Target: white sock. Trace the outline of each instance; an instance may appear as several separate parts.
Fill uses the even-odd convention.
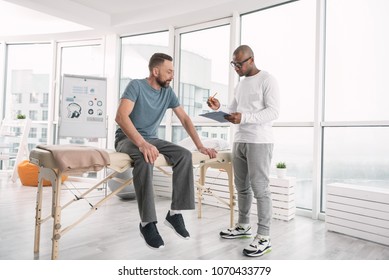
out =
[[[248,229],[250,226],[250,224],[245,224],[239,223],[239,226],[245,229]]]
[[[176,214],[181,214],[181,210],[170,210],[170,216],[172,216]]]

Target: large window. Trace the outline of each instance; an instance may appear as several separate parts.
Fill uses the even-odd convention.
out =
[[[326,78],[325,121],[346,121],[389,120],[389,112],[388,108],[389,100],[389,84],[387,80],[389,73],[389,20],[388,16],[389,6],[389,1],[381,0],[327,0],[326,37]]]
[[[330,183],[338,182],[363,185],[368,186],[384,187],[388,188],[389,176],[388,168],[389,164],[389,137],[388,128],[376,127],[329,127],[325,129],[324,137],[325,141],[324,150],[324,186]]]
[[[323,194],[329,183],[338,182],[369,186],[389,188],[389,150],[387,145],[389,138],[389,112],[387,108],[389,101],[389,86],[386,80],[389,73],[387,66],[389,62],[389,19],[386,14],[389,9],[389,2],[384,0],[327,0],[326,15],[326,53],[324,129],[323,164]],[[323,195],[322,210],[325,211],[325,201]]]
[[[230,55],[229,43],[230,41],[230,24],[225,24],[216,27],[197,29],[192,28],[188,29],[179,30],[180,35],[179,38],[180,45],[179,54],[180,63],[179,82],[179,95],[180,103],[191,118],[199,125],[197,129],[200,136],[204,138],[229,138],[229,127],[221,127],[219,123],[214,124],[218,128],[211,126],[201,126],[200,123],[205,120],[197,116],[210,110],[206,103],[208,97],[217,93],[217,98],[221,101],[222,105],[227,105],[228,101],[228,79]],[[175,127],[173,131],[173,141],[177,142],[188,136],[182,127]]]
[[[61,75],[67,74],[96,76],[100,77],[103,76],[103,48],[99,40],[94,42],[86,42],[83,44],[76,44],[78,43],[60,45],[61,49]]]
[[[255,61],[258,68],[270,72],[277,79],[280,87],[281,97],[281,108],[279,121],[293,122],[298,121],[313,122],[314,102],[315,48],[315,1],[307,0],[303,0],[263,10],[242,16],[242,28],[241,43],[249,45],[254,50]]]
[[[170,54],[168,47],[169,39],[169,35],[167,31],[126,37],[121,38],[121,66],[120,89],[120,94],[123,92],[129,81],[133,79],[141,79],[149,76],[148,63],[150,58],[154,53],[159,52]]]
[[[275,145],[271,172],[275,172],[275,163],[279,161],[286,161],[288,169],[288,176],[293,176],[297,178],[296,195],[296,203],[298,207],[312,209],[312,185],[313,139],[313,129],[306,125],[313,126],[314,114],[315,57],[315,29],[316,1],[306,0],[301,0],[252,13],[242,16],[241,33],[241,43],[249,45],[254,51],[255,61],[258,68],[269,72],[277,79],[280,89],[281,107],[279,121],[284,126],[274,128],[275,136]]]
[[[312,191],[313,145],[313,127],[273,127],[276,141],[274,148],[273,163],[270,170],[272,175],[276,174],[276,162],[287,162],[287,172],[288,176],[296,177],[297,181],[297,185],[295,187],[295,196],[296,202],[299,208],[310,209],[312,208]],[[291,137],[291,135],[298,135],[298,137]]]
[[[52,48],[51,44],[13,44],[7,46],[6,92],[5,99],[5,117],[11,119],[16,119],[16,114],[22,114],[34,121],[30,128],[36,132],[30,135],[28,142],[30,148],[40,144],[46,144],[47,138],[40,137],[43,130],[47,130],[48,124],[46,114],[48,106],[49,106],[47,96],[50,89],[50,76],[52,64]]]

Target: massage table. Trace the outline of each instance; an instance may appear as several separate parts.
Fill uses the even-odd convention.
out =
[[[128,185],[132,183],[132,178],[122,181],[120,186],[115,190],[107,194],[90,208],[87,212],[82,214],[76,221],[64,228],[62,227],[61,220],[62,210],[78,200],[85,199],[94,190],[100,187],[118,174],[124,172],[133,165],[133,161],[127,154],[108,150],[110,163],[105,167],[107,171],[104,178],[99,181],[80,195],[62,205],[61,204],[61,188],[62,184],[61,179],[63,175],[79,174],[81,170],[60,171],[51,151],[37,147],[30,151],[30,162],[39,166],[39,171],[36,204],[35,226],[34,253],[39,253],[41,224],[53,218],[52,247],[51,259],[57,259],[59,251],[59,241],[62,236],[81,222],[93,213],[103,204],[121,191]],[[197,189],[198,219],[202,217],[202,196],[204,192],[213,196],[219,201],[229,207],[230,211],[230,226],[234,225],[234,198],[233,177],[231,159],[231,153],[228,151],[219,151],[215,159],[211,159],[206,155],[196,151],[192,153],[193,166],[199,168],[199,179],[194,181]],[[224,170],[228,176],[229,200],[222,199],[205,186],[205,176],[208,168],[214,168]],[[51,213],[47,218],[42,218],[42,203],[43,179],[50,180],[52,187],[52,202]],[[172,175],[163,168],[170,165],[161,154],[154,163],[154,167],[158,169],[166,175],[170,176]],[[65,147],[69,149],[69,153],[74,153],[71,147]]]

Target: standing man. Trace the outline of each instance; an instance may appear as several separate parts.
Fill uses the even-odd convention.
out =
[[[216,158],[216,151],[204,147],[190,118],[181,106],[173,90],[169,85],[173,78],[174,73],[173,60],[171,56],[161,53],[155,53],[149,60],[149,77],[144,79],[135,79],[130,82],[122,95],[115,119],[120,128],[116,130],[115,143],[116,151],[126,153],[134,160],[133,176],[137,202],[141,220],[139,227],[140,231],[148,246],[155,249],[163,247],[164,243],[156,227],[157,219],[154,200],[153,179],[153,164],[161,152],[173,167],[172,192],[171,207],[166,216],[165,224],[172,228],[181,237],[187,239],[191,237],[185,227],[181,210],[194,209],[194,184],[192,158],[191,152],[182,147],[158,138],[157,131],[167,109],[171,108],[178,118],[200,152],[212,158]]]
[[[225,118],[236,126],[234,139],[233,154],[234,180],[238,195],[239,218],[235,227],[219,232],[222,238],[230,239],[251,237],[250,212],[253,196],[257,202],[257,208],[258,222],[257,233],[251,244],[244,248],[243,254],[252,257],[260,256],[271,251],[270,230],[272,215],[272,203],[269,185],[269,174],[274,142],[272,130],[272,122],[279,116],[279,90],[276,80],[267,72],[259,70],[255,64],[254,53],[248,45],[241,45],[234,51],[231,63],[238,75],[245,78],[240,81],[235,90],[234,98],[226,110],[229,114]],[[220,107],[220,102],[215,98],[210,97],[208,101],[209,107],[217,111]]]

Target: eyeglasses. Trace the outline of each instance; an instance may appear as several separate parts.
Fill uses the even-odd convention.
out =
[[[250,56],[250,57],[240,62],[236,62],[232,61],[230,63],[232,67],[236,68],[241,69],[244,63],[248,61],[248,60],[252,58],[252,56]]]

